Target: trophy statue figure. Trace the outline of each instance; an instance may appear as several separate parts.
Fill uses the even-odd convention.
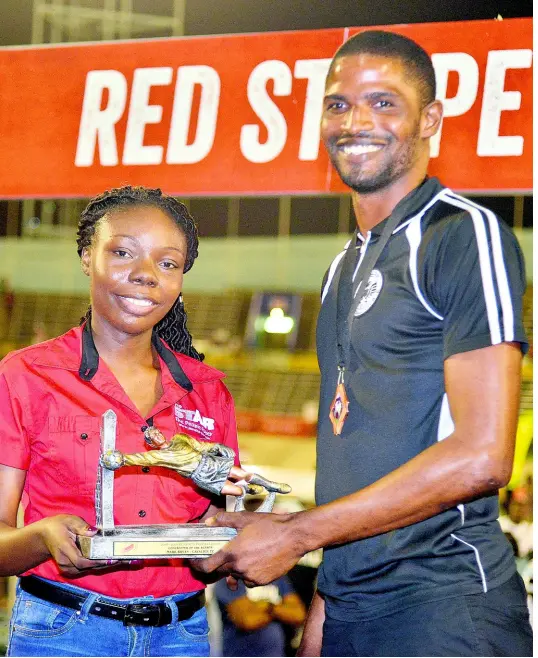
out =
[[[193,481],[197,486],[214,494],[220,494],[227,480],[232,477],[240,483],[246,483],[246,494],[261,494],[265,491],[286,494],[292,490],[288,484],[273,482],[257,474],[250,473],[234,465],[235,452],[222,444],[200,441],[182,433],[176,434],[168,442],[161,431],[154,427],[148,427],[144,433],[146,443],[157,450],[131,454],[123,454],[116,450],[109,450],[102,455],[101,462],[105,468],[112,470],[128,465],[143,466],[158,466],[168,468]]]
[[[199,441],[185,434],[176,434],[168,441],[157,428],[148,427],[144,433],[146,443],[154,449],[139,453],[125,454],[115,449],[117,415],[110,409],[102,416],[101,433],[101,450],[95,496],[97,534],[91,537],[78,536],[78,541],[82,554],[91,559],[117,559],[183,557],[206,557],[214,553],[237,534],[236,529],[208,527],[200,523],[115,526],[113,512],[114,471],[124,466],[158,466],[173,470],[182,476],[191,479],[197,486],[214,494],[227,493],[227,489],[239,487],[243,493],[237,497],[234,511],[244,511],[244,495],[251,494],[269,493],[256,512],[271,512],[277,493],[289,493],[291,489],[288,484],[274,482],[234,465],[235,452],[222,444]]]

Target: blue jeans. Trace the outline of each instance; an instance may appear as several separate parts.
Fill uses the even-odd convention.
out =
[[[10,626],[7,656],[39,656],[43,657],[78,656],[210,656],[208,634],[209,630],[205,607],[201,608],[185,621],[177,621],[177,606],[169,605],[172,611],[172,623],[163,627],[126,626],[120,621],[89,614],[88,610],[97,599],[114,603],[134,603],[147,601],[168,603],[186,598],[192,594],[180,594],[156,600],[151,596],[126,600],[107,597],[71,585],[61,584],[64,588],[89,595],[80,611],[42,600],[18,588]]]

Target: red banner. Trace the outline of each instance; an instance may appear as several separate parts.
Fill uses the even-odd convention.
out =
[[[321,194],[346,190],[330,165],[318,137],[325,75],[331,56],[340,45],[360,28],[305,31],[0,49],[0,77],[3,86],[0,107],[0,198],[89,196],[110,187],[127,183],[157,186],[179,196],[274,194]],[[529,192],[532,188],[532,19],[499,20],[388,26],[390,30],[415,38],[432,56],[438,83],[438,97],[445,102],[445,117],[439,139],[433,140],[431,172],[458,191]]]

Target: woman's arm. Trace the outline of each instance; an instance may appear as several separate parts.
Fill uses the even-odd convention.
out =
[[[0,576],[17,575],[53,557],[64,575],[76,575],[84,570],[111,566],[107,561],[89,560],[83,557],[75,543],[76,535],[93,535],[96,531],[90,529],[88,524],[80,517],[66,514],[47,517],[21,528],[17,528],[17,512],[21,499],[26,475],[26,471],[8,466],[0,465]]]

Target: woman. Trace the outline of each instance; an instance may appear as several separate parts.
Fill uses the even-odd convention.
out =
[[[95,534],[94,493],[99,455],[99,420],[106,409],[114,409],[118,419],[117,448],[126,454],[144,451],[144,432],[153,425],[167,437],[182,431],[199,440],[221,443],[238,453],[233,401],[218,371],[203,364],[188,332],[181,293],[184,273],[190,269],[199,251],[196,225],[184,205],[154,189],[122,187],[93,198],[82,214],[78,232],[78,251],[84,273],[90,278],[91,307],[82,325],[59,337],[12,353],[0,363],[0,406],[3,415],[0,443],[0,574],[22,575],[11,622],[8,655],[43,656],[106,655],[209,656],[203,584],[182,560],[92,561],[81,556],[75,536]],[[173,471],[154,466],[126,466],[115,477],[115,522],[120,525],[190,522],[214,514],[219,502]],[[16,529],[17,510],[21,499],[25,508],[25,527]],[[243,490],[227,481],[221,493],[241,494]]]

